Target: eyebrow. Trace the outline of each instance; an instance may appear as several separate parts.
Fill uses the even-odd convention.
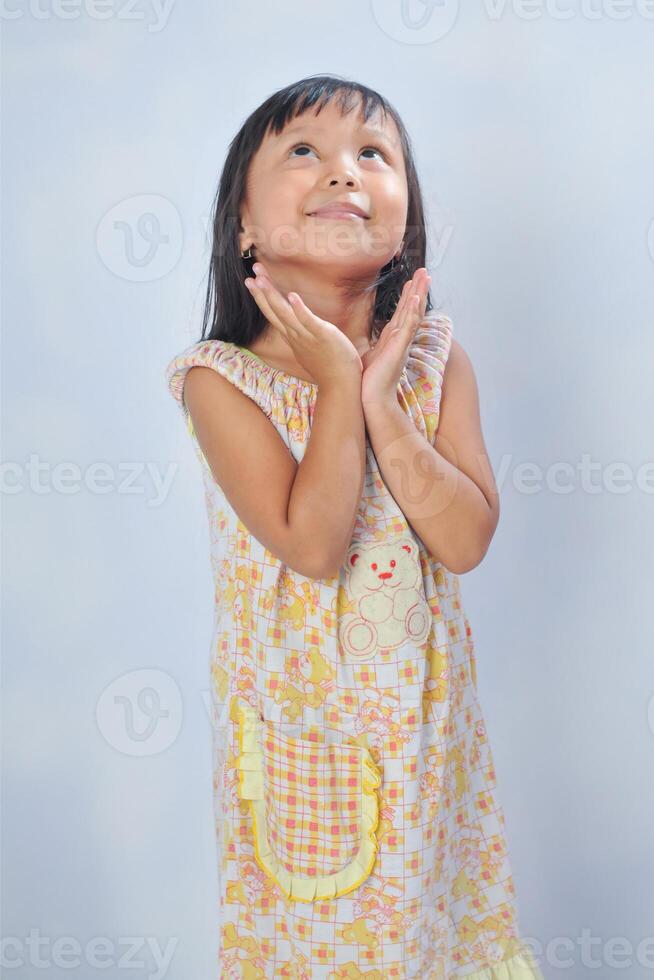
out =
[[[327,130],[309,123],[303,123],[287,129],[279,136],[285,138],[299,132],[308,132],[312,130],[318,134],[326,133]],[[362,131],[384,141],[390,146],[396,149],[398,148],[397,140],[392,138],[382,130],[375,127],[363,126]]]

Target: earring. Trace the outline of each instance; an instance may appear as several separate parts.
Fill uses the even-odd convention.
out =
[[[241,253],[241,257],[245,259],[253,258],[252,251],[251,253],[252,246],[248,246],[247,252],[243,251]]]

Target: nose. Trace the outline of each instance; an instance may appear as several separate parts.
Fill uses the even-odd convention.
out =
[[[386,579],[391,578],[393,573],[389,572],[385,572],[387,573],[381,573],[378,577],[385,580]]]
[[[361,188],[361,182],[357,174],[347,165],[343,163],[342,167],[337,167],[331,171],[326,180],[328,186],[333,187],[341,184],[351,190],[357,190]]]
[[[332,186],[336,184],[341,183],[349,187],[354,187],[358,184],[357,180],[353,177],[348,177],[341,180],[335,177],[331,177],[329,181],[329,186]]]

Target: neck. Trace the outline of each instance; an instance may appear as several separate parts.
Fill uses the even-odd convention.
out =
[[[318,274],[301,270],[277,267],[267,259],[265,265],[276,288],[285,296],[291,291],[297,292],[314,315],[334,325],[346,335],[360,355],[369,349],[372,331],[375,293],[370,287],[374,280],[369,278],[364,281],[343,280],[336,282],[334,273],[326,280],[330,273],[323,270]],[[267,345],[277,333],[268,324],[261,338]]]

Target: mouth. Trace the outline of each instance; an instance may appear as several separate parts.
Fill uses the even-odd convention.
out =
[[[307,216],[328,219],[335,219],[337,220],[357,218],[361,220],[369,220],[369,216],[361,209],[357,206],[343,203],[338,205],[334,204],[326,206],[313,212],[308,213]]]
[[[352,219],[360,221],[365,221],[369,219],[362,215],[349,211],[329,211],[327,212],[318,212],[310,213],[306,216],[318,218],[325,220],[337,220]]]

